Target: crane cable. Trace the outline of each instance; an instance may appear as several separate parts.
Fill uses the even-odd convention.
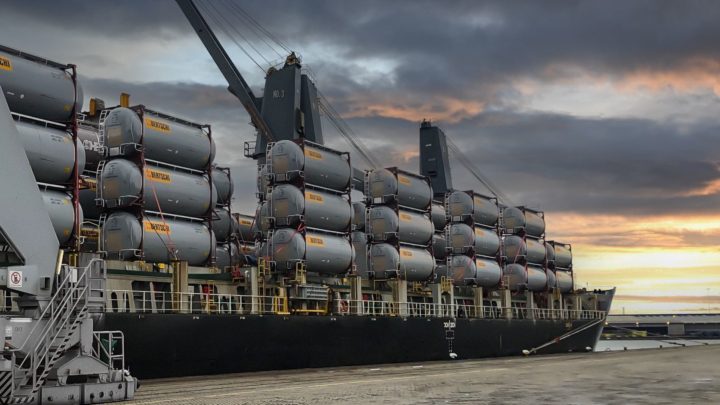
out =
[[[204,7],[206,13],[219,29],[256,65],[260,70],[264,72],[263,66],[259,63],[256,60],[250,53],[228,30],[222,23],[218,17],[211,12],[210,8],[225,21],[227,25],[232,26],[225,18],[215,6],[212,2],[203,2],[198,4],[209,5]],[[262,55],[263,60],[266,60]],[[236,33],[238,31],[235,29]],[[241,34],[240,36],[244,38]]]
[[[228,3],[231,6],[227,9],[233,14],[239,17],[249,23],[249,27],[262,42],[276,54],[279,58],[283,58],[283,54],[279,51],[269,42],[274,42],[283,51],[289,54],[290,50],[277,39],[248,13],[243,10],[238,4],[230,0]]]
[[[452,140],[446,136],[448,147],[456,158],[467,170],[501,202],[509,206],[515,205],[507,196],[486,177],[482,174],[472,162]]]
[[[250,41],[238,28],[238,24],[232,24],[224,12],[220,11],[212,2],[207,3],[214,9],[215,9],[218,14],[235,33],[247,43],[249,47],[263,59],[267,66],[272,65],[269,59],[253,45],[253,41]]]
[[[318,90],[317,90],[319,101],[319,107],[326,115],[330,121],[336,128],[344,139],[346,139],[351,146],[354,147],[364,160],[370,164],[371,168],[378,168],[382,166],[372,157],[372,155],[369,150],[360,139],[352,130],[332,106],[324,95]]]
[[[318,106],[325,114],[333,126],[337,129],[340,134],[360,155],[372,168],[377,168],[381,167],[380,163],[373,158],[369,150],[334,108],[323,94],[318,89]],[[212,2],[202,3],[207,4],[211,8],[204,7],[207,14],[225,35],[264,73],[266,73],[264,69],[241,43],[226,27],[226,25],[231,27],[234,32],[241,38],[269,65],[272,65],[269,61],[256,47],[252,45],[247,37],[240,32]],[[226,8],[236,17],[243,18],[263,34],[271,41],[275,43],[284,50],[289,53],[291,52],[287,46],[273,35],[236,3],[231,0],[227,4],[231,5],[234,9]],[[273,47],[256,31],[259,38],[275,52],[279,52]]]

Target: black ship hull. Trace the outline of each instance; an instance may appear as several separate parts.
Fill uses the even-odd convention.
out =
[[[538,353],[560,353],[594,348],[604,325],[596,320],[566,320],[416,318],[345,316],[247,316],[171,314],[105,313],[95,315],[96,330],[119,330],[125,333],[126,366],[138,378],[156,378],[286,369],[447,360],[455,353],[458,359],[521,355],[523,350],[528,350],[555,339],[571,330],[593,323],[594,325],[544,348]]]

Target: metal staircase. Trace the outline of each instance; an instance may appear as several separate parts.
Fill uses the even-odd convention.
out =
[[[69,353],[81,340],[83,321],[88,320],[91,311],[102,307],[104,300],[103,293],[104,267],[94,258],[86,268],[74,268],[63,265],[57,277],[55,293],[27,332],[22,332],[21,344],[15,347],[7,343],[0,359],[0,404],[21,403],[40,403],[39,394],[43,388],[49,386],[58,387],[67,384],[67,376],[60,376],[57,369],[60,360],[67,361],[78,357],[78,353]],[[107,361],[97,360],[106,364],[110,373],[118,356],[110,352],[106,357]],[[98,341],[103,334],[94,333],[92,338]],[[122,332],[109,332],[117,335]]]

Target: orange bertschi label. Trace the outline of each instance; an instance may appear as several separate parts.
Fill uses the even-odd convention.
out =
[[[401,256],[408,257],[412,257],[413,255],[412,251],[405,249],[400,249],[400,252]]]
[[[145,170],[145,177],[149,180],[162,183],[168,184],[172,182],[170,174],[166,172],[147,168]]]
[[[315,236],[308,236],[306,242],[307,246],[323,247],[325,246],[325,242],[323,238]]]
[[[145,119],[145,124],[146,128],[148,128],[161,132],[168,134],[172,131],[169,124],[147,117]]]
[[[411,180],[407,177],[399,175],[398,174],[398,179],[399,183],[406,185],[411,185]]]
[[[166,235],[170,235],[170,228],[167,224],[159,222],[155,222],[147,220],[144,223],[145,231],[150,232],[161,233]]]
[[[313,150],[306,148],[304,152],[305,156],[312,159],[317,160],[321,160],[323,159],[323,155],[319,151]]]
[[[323,196],[319,194],[308,191],[305,192],[305,197],[307,201],[315,203],[323,204],[324,202]]]
[[[412,216],[406,213],[400,213],[400,220],[403,221],[412,221]]]
[[[11,60],[7,58],[0,56],[0,70],[11,71],[13,70],[13,68]]]

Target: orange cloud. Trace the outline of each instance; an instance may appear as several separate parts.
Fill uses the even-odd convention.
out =
[[[716,179],[707,183],[704,187],[693,190],[691,190],[684,195],[689,197],[696,196],[707,196],[716,194],[720,193],[720,179]]]
[[[350,111],[343,117],[347,118],[368,117],[376,116],[401,119],[411,121],[420,121],[425,118],[452,123],[456,123],[465,119],[473,117],[479,114],[484,110],[485,104],[480,101],[465,100],[444,96],[428,96],[427,98],[419,99],[408,96],[397,99],[389,99],[383,100],[369,99],[363,95],[358,95],[349,100]]]
[[[712,89],[716,95],[720,95],[720,61],[712,59],[698,57],[689,59],[678,68],[665,70],[639,69],[630,73],[625,75],[616,85],[621,89],[630,90],[643,89],[647,89],[655,91],[670,87],[680,91],[687,91],[700,88],[705,88]]]
[[[399,158],[404,163],[409,163],[413,158],[418,157],[419,157],[419,151],[416,149],[409,149],[411,150],[398,151],[394,152],[394,157]]]

